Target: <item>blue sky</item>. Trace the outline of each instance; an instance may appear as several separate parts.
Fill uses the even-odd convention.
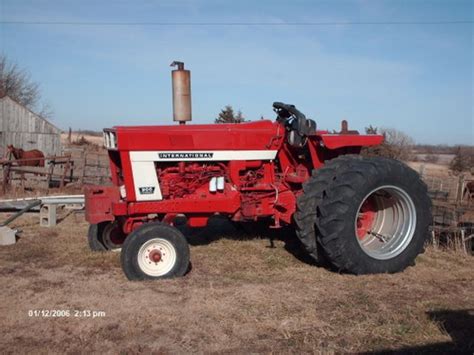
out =
[[[0,51],[29,71],[41,85],[43,97],[54,109],[53,123],[64,129],[98,129],[118,124],[170,124],[172,115],[170,71],[169,63],[181,59],[192,72],[193,123],[210,123],[226,103],[242,110],[246,119],[273,118],[272,101],[292,102],[323,129],[338,129],[342,119],[348,119],[350,127],[361,130],[368,125],[397,128],[409,134],[419,143],[454,144],[474,144],[473,87],[473,23],[453,24],[416,24],[416,22],[449,21],[474,21],[473,0],[398,0],[268,1],[170,0],[112,1],[0,0],[0,21],[53,22],[68,22],[76,25],[0,24]],[[86,22],[134,22],[215,23],[244,22],[248,23],[357,22],[401,22],[415,22],[415,24],[358,24],[303,26],[223,26],[77,25]]]

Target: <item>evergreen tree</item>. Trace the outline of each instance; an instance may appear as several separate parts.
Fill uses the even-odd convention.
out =
[[[221,111],[216,119],[215,118],[215,123],[240,123],[244,121],[245,120],[241,111],[239,110],[236,115],[231,105],[226,105]]]

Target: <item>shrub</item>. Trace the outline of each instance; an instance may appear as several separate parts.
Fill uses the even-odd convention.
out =
[[[455,156],[450,164],[450,169],[454,172],[458,172],[471,171],[474,167],[474,149],[471,147],[464,147],[458,146]]]
[[[414,145],[414,141],[410,136],[403,132],[393,128],[379,128],[370,126],[365,129],[367,134],[381,134],[385,137],[383,142],[380,146],[367,147],[362,150],[362,154],[368,156],[382,156],[399,160],[409,160],[413,158],[412,150]]]

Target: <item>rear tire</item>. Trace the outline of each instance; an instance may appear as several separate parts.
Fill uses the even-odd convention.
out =
[[[308,181],[303,184],[303,193],[297,199],[296,211],[294,217],[296,227],[295,231],[306,252],[316,261],[324,264],[327,261],[319,243],[318,231],[316,227],[317,218],[317,207],[321,203],[325,190],[334,179],[338,172],[351,162],[355,160],[359,160],[363,158],[358,155],[343,155],[328,161],[323,167],[312,172],[312,176]]]
[[[330,262],[339,270],[357,274],[392,273],[401,271],[413,264],[416,256],[422,252],[428,235],[428,228],[431,222],[431,201],[428,196],[426,186],[415,171],[398,161],[385,158],[364,158],[352,160],[338,172],[330,183],[325,186],[318,208],[318,216],[316,220],[320,242]]]
[[[122,247],[121,254],[121,264],[126,277],[130,280],[162,279],[183,276],[189,268],[190,252],[188,244],[182,233],[174,227],[157,222],[155,223],[148,223],[140,227],[131,233],[126,239]]]

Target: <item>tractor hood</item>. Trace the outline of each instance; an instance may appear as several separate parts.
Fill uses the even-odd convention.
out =
[[[235,124],[215,124],[195,125],[191,124],[181,125],[146,126],[118,126],[104,130],[107,139],[108,132],[114,133],[114,148],[125,151],[182,151],[191,150],[195,151],[214,150],[266,150],[271,148],[275,136],[283,129],[280,124],[267,120]]]

